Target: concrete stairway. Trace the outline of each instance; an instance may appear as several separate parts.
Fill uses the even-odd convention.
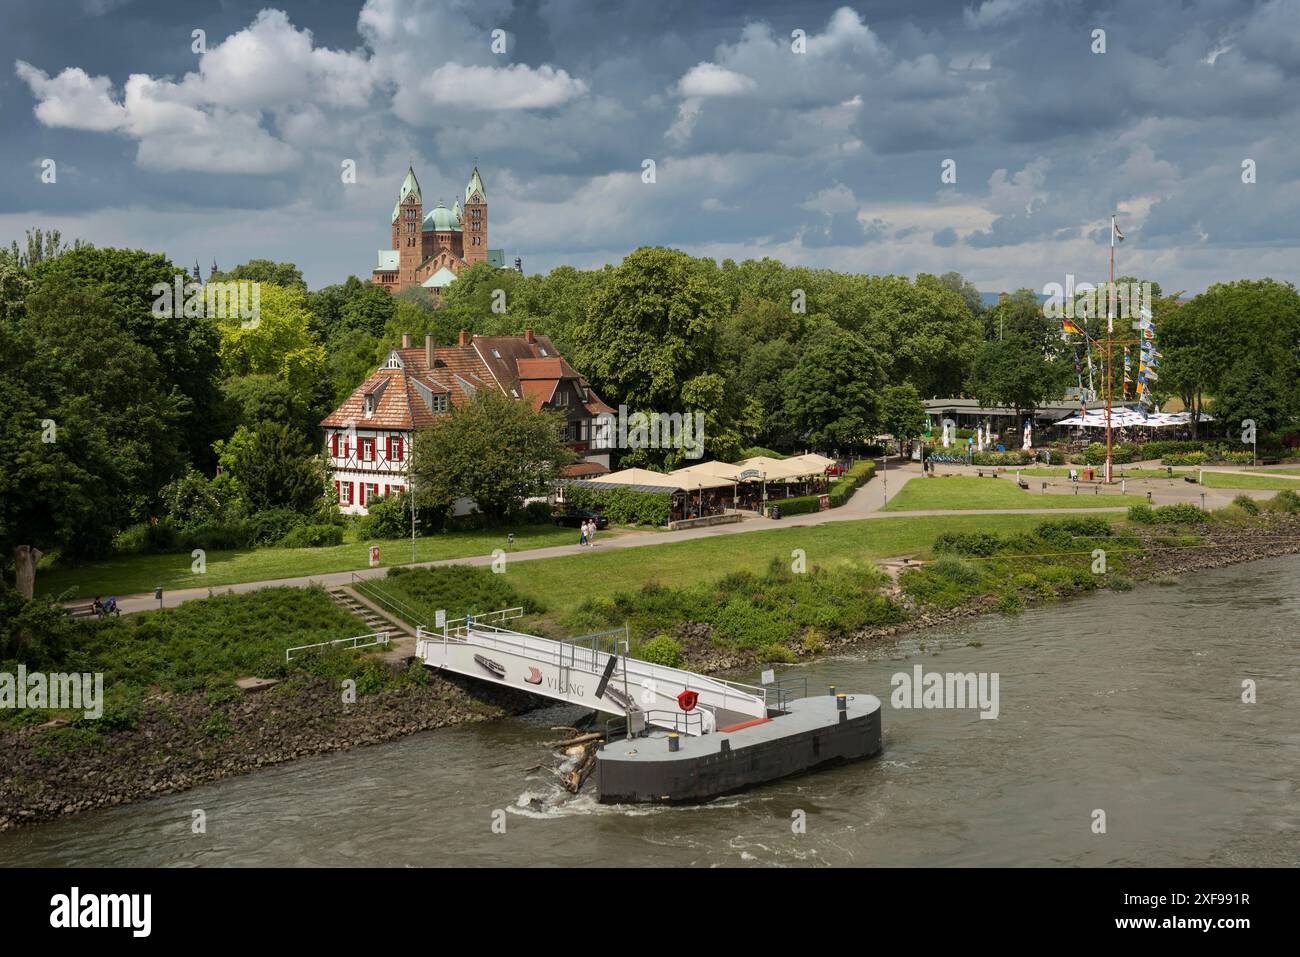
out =
[[[328,594],[335,603],[365,623],[368,632],[388,632],[390,636],[389,650],[381,656],[386,659],[399,659],[411,657],[414,653],[415,641],[414,627],[399,619],[348,587],[336,586],[328,589]]]

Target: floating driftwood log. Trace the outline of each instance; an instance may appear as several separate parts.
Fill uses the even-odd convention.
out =
[[[559,767],[552,769],[568,792],[577,794],[595,766],[597,746],[605,738],[602,732],[581,732],[578,727],[568,726],[551,727],[551,731],[562,731],[570,733],[566,738],[544,742],[544,746],[554,749],[561,754],[563,758]],[[590,726],[590,721],[579,721],[578,725]]]

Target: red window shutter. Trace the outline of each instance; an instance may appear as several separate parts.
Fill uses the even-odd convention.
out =
[[[349,457],[350,445],[350,441],[348,437],[344,435],[343,443],[343,447],[342,454],[345,459]]]
[[[384,496],[387,497],[391,494],[391,488],[389,484],[385,484],[384,489]]]
[[[390,460],[393,459],[393,436],[389,433],[386,437],[386,445],[385,454],[386,458]]]
[[[396,440],[397,444],[396,459],[400,461],[404,460],[404,436],[398,436]]]
[[[331,453],[333,457],[338,457],[338,432],[331,433]]]
[[[349,505],[353,504],[354,500],[354,483],[350,482],[346,482],[347,494],[347,500]]]
[[[336,491],[336,502],[340,503],[342,502],[341,483],[337,479],[334,483]]]

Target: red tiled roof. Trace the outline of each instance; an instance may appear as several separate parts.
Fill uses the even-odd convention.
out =
[[[561,379],[575,378],[584,386],[586,381],[561,358],[547,336],[537,336],[531,343],[524,337],[474,337],[464,346],[434,347],[432,369],[424,348],[394,349],[400,368],[381,368],[366,379],[343,403],[320,423],[324,428],[354,427],[401,430],[417,429],[433,424],[437,418],[422,394],[421,386],[436,394],[447,394],[452,405],[463,405],[478,390],[496,387],[504,394],[526,399],[537,410],[552,398]],[[585,407],[595,415],[598,411],[612,411],[593,393]],[[366,395],[374,395],[374,407],[369,415],[365,414]]]
[[[560,473],[562,477],[573,478],[583,477],[587,478],[607,474],[610,470],[601,464],[592,462],[579,462],[562,467]]]

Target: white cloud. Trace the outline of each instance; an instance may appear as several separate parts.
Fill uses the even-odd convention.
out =
[[[67,68],[54,78],[20,59],[16,64],[16,73],[29,87],[38,100],[35,115],[42,124],[51,127],[63,127],[102,132],[113,131],[124,125],[127,119],[125,109],[112,100],[112,83],[106,76],[91,77],[80,68]]]
[[[36,115],[43,125],[122,134],[137,141],[137,164],[155,170],[265,174],[287,172],[300,163],[304,152],[330,142],[354,144],[373,127],[373,103],[382,96],[388,109],[412,125],[423,126],[473,110],[522,111],[553,108],[578,101],[588,93],[588,83],[550,65],[500,64],[490,51],[488,23],[498,22],[511,12],[508,0],[368,0],[358,19],[358,28],[369,46],[348,52],[316,46],[311,31],[295,27],[283,11],[264,8],[249,25],[208,48],[193,71],[179,80],[140,73],[129,76],[120,103],[114,99],[112,81],[72,66],[53,78],[30,64],[18,60],[15,70],[37,99]]]
[[[689,70],[678,82],[677,89],[680,96],[693,97],[734,96],[750,91],[756,87],[755,81],[749,77],[709,62],[701,62]]]
[[[559,106],[587,94],[586,83],[569,75],[566,71],[545,65],[535,68],[516,63],[506,67],[466,66],[452,63],[437,68],[424,83],[424,91],[433,102],[458,107],[498,110],[543,109]]]

